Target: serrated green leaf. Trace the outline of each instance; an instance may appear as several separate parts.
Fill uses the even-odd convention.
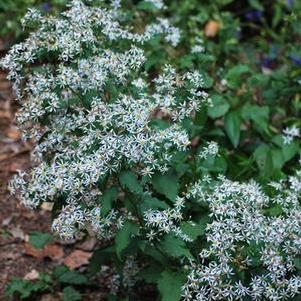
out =
[[[109,189],[100,197],[99,202],[101,206],[101,212],[103,216],[107,215],[107,214],[110,210],[112,208],[112,204],[113,202],[116,198],[118,194],[118,191],[116,187],[112,187]]]
[[[263,11],[264,9],[263,5],[257,0],[248,0],[249,3],[251,7],[258,10]]]
[[[58,278],[59,282],[67,284],[76,285],[83,285],[88,283],[88,280],[86,276],[77,271],[69,271],[69,270],[64,273],[61,274]]]
[[[243,118],[247,120],[252,120],[255,128],[261,133],[268,133],[269,117],[269,107],[265,106],[260,106],[248,104],[244,106],[242,113],[242,118]]]
[[[185,275],[178,273],[173,272],[169,270],[165,270],[161,275],[158,281],[158,289],[160,293],[161,297],[161,301],[179,301],[181,298],[181,289],[183,285],[185,282]]]
[[[211,97],[212,101],[212,106],[208,108],[208,114],[211,118],[215,119],[223,116],[227,113],[230,107],[229,103],[219,95],[214,95]]]
[[[68,286],[63,289],[63,301],[77,301],[81,300],[81,294],[71,286]]]
[[[209,73],[204,72],[200,72],[201,76],[202,74],[203,79],[203,83],[202,87],[207,89],[212,87],[213,85],[214,80],[207,74]]]
[[[121,185],[124,189],[128,190],[133,193],[138,194],[142,194],[143,190],[143,189],[138,180],[137,179],[136,175],[133,172],[129,171],[125,171],[120,173],[119,180]]]
[[[227,161],[222,157],[219,156],[215,157],[209,157],[202,162],[201,168],[204,169],[204,167],[207,171],[211,172],[220,173],[225,173],[225,172],[227,169]]]
[[[143,213],[144,212],[150,209],[167,209],[168,207],[168,205],[164,202],[156,198],[149,197],[145,197],[147,198],[144,198],[140,205],[140,209]]]
[[[156,283],[158,280],[162,272],[163,268],[163,266],[155,263],[152,263],[151,265],[146,268],[145,268],[138,274],[148,283]]]
[[[298,257],[294,259],[294,264],[297,269],[301,271],[301,258],[299,257]]]
[[[143,10],[148,11],[152,11],[157,9],[155,5],[150,2],[142,1],[143,2],[139,2],[139,5],[138,3],[137,8]]]
[[[240,128],[241,122],[240,115],[238,111],[233,111],[226,114],[224,122],[225,130],[232,144],[235,148],[238,146],[240,138]]]
[[[227,81],[230,88],[238,88],[242,82],[243,79],[241,75],[250,71],[249,67],[246,65],[238,65],[236,66],[231,68],[228,72],[226,76]]]
[[[255,151],[254,153],[254,157],[257,164],[263,176],[269,176],[273,173],[274,169],[271,151],[269,146],[265,144],[261,144]]]
[[[275,204],[275,205],[271,207],[264,210],[265,214],[269,216],[280,216],[283,212],[282,208],[279,204]]]
[[[167,234],[161,242],[159,246],[160,249],[165,253],[172,257],[181,257],[183,256],[188,258],[193,259],[193,257],[189,250],[182,239],[172,234]]]
[[[274,168],[278,170],[282,170],[281,169],[285,163],[285,159],[282,150],[278,149],[271,149],[271,152],[270,150],[273,166]]]
[[[122,252],[128,247],[133,236],[137,235],[139,228],[137,225],[130,222],[126,222],[123,227],[119,230],[115,238],[116,248],[116,252],[118,257],[121,258]]]
[[[181,223],[181,227],[182,231],[194,240],[199,236],[201,236],[205,234],[205,230],[208,223],[210,223],[211,219],[207,216],[203,216],[199,221],[194,223],[190,222],[186,222],[182,224]]]
[[[283,145],[282,150],[282,151],[285,161],[286,162],[290,160],[295,156],[298,154],[299,150],[299,143],[297,141],[293,141],[289,144]]]
[[[174,201],[176,198],[178,194],[179,186],[178,179],[175,173],[171,172],[169,172],[165,174],[155,174],[152,178],[152,183],[154,188],[158,193],[162,194],[168,198],[169,200]]]
[[[37,249],[42,249],[47,243],[51,242],[52,238],[52,236],[48,233],[44,233],[37,231],[32,231],[34,232],[30,232],[29,237],[29,243]]]
[[[21,298],[22,299],[26,299],[31,296],[32,296],[36,293],[45,291],[49,288],[49,284],[48,283],[41,280],[36,281],[38,282],[33,282],[31,281],[18,278],[13,278],[7,286],[5,290],[5,294],[10,297],[17,296]]]

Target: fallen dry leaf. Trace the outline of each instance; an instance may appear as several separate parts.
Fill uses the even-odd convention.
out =
[[[54,294],[46,294],[42,296],[40,300],[39,298],[39,301],[58,301],[62,300],[57,296],[52,295]]]
[[[91,252],[87,252],[80,250],[74,250],[70,255],[65,258],[63,262],[67,266],[71,269],[75,269],[80,267],[89,263],[89,259],[91,258],[92,254]]]
[[[3,226],[7,226],[11,223],[13,216],[12,215],[8,217],[4,219],[3,218],[2,224]]]
[[[22,162],[18,161],[15,161],[13,162],[9,165],[8,170],[13,173],[17,172],[16,171],[24,169],[24,162],[20,161]]]
[[[15,140],[19,140],[21,137],[21,132],[15,127],[10,127],[6,132],[6,136],[11,139]]]
[[[215,37],[218,33],[220,29],[221,25],[217,21],[211,20],[206,24],[204,31],[205,31],[205,36],[208,37]]]
[[[24,247],[25,253],[26,255],[34,257],[38,259],[38,260],[42,260],[42,259],[47,257],[54,261],[58,261],[63,258],[64,254],[63,248],[59,245],[55,244],[51,244],[46,246],[42,249],[37,249],[28,243],[25,243]]]
[[[198,136],[194,138],[193,138],[191,142],[191,146],[193,147],[197,147],[199,143],[200,139],[200,137]]]
[[[22,240],[24,240],[25,235],[23,231],[20,227],[19,225],[10,229],[9,230],[9,231],[14,238],[18,238]]]
[[[44,255],[43,253],[43,249],[37,249],[32,246],[28,243],[27,242],[24,246],[24,250],[26,255],[34,257],[38,259],[39,260],[43,259]]]
[[[37,270],[33,269],[33,270],[26,274],[23,278],[25,280],[35,280],[39,278],[39,272]]]
[[[46,211],[52,211],[54,204],[53,202],[43,202],[43,204],[41,206],[42,209]]]
[[[64,254],[63,248],[59,245],[55,244],[51,245],[48,245],[44,247],[44,257],[48,257],[53,260],[57,260],[57,261],[63,258]]]

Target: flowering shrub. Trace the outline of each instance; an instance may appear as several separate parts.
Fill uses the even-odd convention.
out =
[[[289,299],[300,293],[301,283],[301,278],[298,272],[301,252],[300,196],[301,188],[301,174],[299,170],[296,175],[289,178],[289,182],[271,183],[272,191],[268,194],[263,192],[263,188],[254,182],[243,184],[229,180],[221,176],[216,183],[207,180],[200,181],[193,185],[188,192],[186,198],[206,207],[209,212],[210,221],[207,225],[205,231],[207,246],[201,249],[198,260],[191,263],[190,273],[187,281],[183,288],[183,296],[185,300],[231,300],[236,299],[241,300],[249,297],[253,300],[280,300]]]
[[[229,159],[228,144],[219,146],[211,137],[223,136],[217,128],[206,131],[207,114],[213,120],[225,116],[223,125],[233,147],[238,147],[240,142],[241,114],[247,122],[252,122],[262,137],[270,136],[271,130],[268,126],[269,109],[248,103],[242,108],[237,108],[238,102],[234,99],[232,110],[219,94],[210,98],[205,90],[212,87],[212,80],[194,68],[185,72],[179,72],[169,64],[160,65],[161,61],[152,62],[157,45],[166,44],[167,53],[173,53],[180,40],[180,30],[163,17],[152,19],[148,11],[157,12],[165,7],[162,1],[149,0],[138,3],[138,7],[149,24],[142,22],[140,14],[130,14],[121,9],[121,1],[94,1],[72,0],[67,11],[56,17],[43,15],[37,10],[31,9],[23,20],[24,26],[32,26],[37,28],[24,43],[15,45],[1,63],[8,72],[22,106],[17,118],[26,138],[34,138],[36,142],[32,155],[34,167],[28,172],[20,172],[11,185],[11,191],[18,194],[26,207],[37,208],[44,202],[54,202],[52,228],[63,239],[73,239],[85,233],[98,236],[104,247],[96,252],[91,263],[91,270],[111,278],[110,291],[116,294],[122,290],[131,300],[140,300],[133,288],[140,282],[156,284],[163,301],[190,300],[287,300],[298,294],[301,288],[300,267],[301,212],[300,207],[301,176],[300,171],[286,180],[283,174],[277,175],[280,180],[260,185],[253,180],[240,183],[230,179],[241,174],[235,167],[239,165]],[[296,141],[300,136],[299,129],[293,126],[270,138],[278,152],[278,171],[298,153],[299,147]],[[221,91],[240,87],[242,74],[249,72],[247,66],[238,65],[231,70],[222,84]],[[190,54],[182,58],[181,63],[191,55],[199,64],[198,55],[207,55],[203,39],[197,39]],[[254,152],[258,165],[263,164],[268,169],[267,145],[261,144]],[[245,163],[242,173],[250,166]],[[228,167],[232,168],[225,177]]]

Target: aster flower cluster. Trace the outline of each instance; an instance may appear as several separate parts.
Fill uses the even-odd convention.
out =
[[[183,299],[188,301],[195,300],[244,300],[248,298],[255,300],[289,300],[301,292],[301,278],[298,274],[296,263],[301,254],[301,209],[300,205],[301,175],[300,171],[294,176],[289,177],[288,181],[282,181],[269,184],[274,188],[270,195],[263,191],[263,187],[254,182],[246,183],[235,182],[220,176],[218,180],[209,182],[201,180],[191,187],[187,195],[187,202],[195,201],[208,205],[209,213],[212,222],[208,223],[205,233],[207,243],[200,251],[198,261],[191,262],[191,270],[186,283],[183,287]]]
[[[291,144],[294,139],[300,139],[300,129],[297,127],[293,125],[293,126],[285,128],[283,131],[283,135],[282,135],[284,143],[285,144]]]
[[[144,213],[145,226],[150,229],[146,236],[151,243],[154,239],[159,239],[164,234],[173,233],[178,237],[189,242],[193,240],[187,235],[183,232],[179,225],[183,218],[182,210],[184,206],[184,198],[177,197],[174,208],[169,208],[165,210],[151,209]]]
[[[209,141],[206,146],[202,149],[199,155],[201,159],[207,159],[209,157],[215,157],[217,156],[219,151],[219,147],[217,143],[213,141]]]
[[[26,138],[34,138],[37,142],[32,154],[35,165],[29,173],[20,173],[11,184],[11,192],[19,194],[22,202],[29,207],[35,208],[45,201],[58,202],[61,206],[61,212],[53,222],[53,229],[65,238],[71,238],[88,225],[94,230],[99,237],[112,237],[112,231],[122,226],[124,211],[120,208],[111,211],[105,217],[102,212],[102,206],[98,201],[103,192],[99,183],[114,178],[123,169],[133,169],[137,175],[150,177],[155,171],[165,172],[168,168],[172,152],[176,150],[186,150],[190,143],[189,136],[180,123],[186,118],[193,115],[203,104],[210,102],[208,95],[202,89],[204,84],[202,76],[196,71],[180,75],[170,66],[165,66],[162,73],[149,83],[143,71],[143,66],[147,58],[142,46],[151,38],[161,35],[174,47],[179,41],[179,30],[169,24],[168,20],[159,18],[153,23],[146,26],[143,33],[136,33],[126,24],[122,23],[123,17],[120,7],[120,2],[112,1],[110,6],[103,2],[96,6],[89,2],[75,0],[70,2],[70,8],[59,17],[43,16],[38,11],[30,10],[24,19],[24,24],[37,24],[39,29],[32,33],[26,41],[13,47],[1,63],[9,72],[9,78],[13,81],[18,96],[22,103],[22,107],[18,115],[18,121],[24,132]],[[156,121],[160,120],[165,124],[164,128],[156,126]]]

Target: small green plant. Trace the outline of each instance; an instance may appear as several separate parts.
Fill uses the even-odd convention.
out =
[[[7,296],[12,298],[17,297],[23,300],[31,300],[36,297],[44,293],[51,293],[61,291],[63,301],[76,301],[81,300],[81,294],[76,290],[74,286],[84,286],[88,284],[88,278],[83,274],[77,271],[73,271],[69,270],[66,266],[57,266],[54,270],[51,275],[43,273],[39,274],[38,280],[26,280],[18,278],[13,278],[7,286],[5,291]]]
[[[68,1],[62,0],[54,0],[50,1],[36,0],[15,0],[11,1],[1,1],[0,6],[0,35],[5,47],[12,43],[16,40],[18,40],[27,34],[22,30],[21,22],[20,21],[30,7],[35,7],[40,10],[46,13],[54,12],[62,9],[67,2]]]
[[[49,275],[45,274],[41,274],[38,280],[37,281],[33,281],[16,278],[12,279],[6,288],[6,295],[10,297],[20,297],[23,301],[23,299],[27,299],[27,300],[31,297],[44,292],[48,290],[52,284],[52,280]]]

